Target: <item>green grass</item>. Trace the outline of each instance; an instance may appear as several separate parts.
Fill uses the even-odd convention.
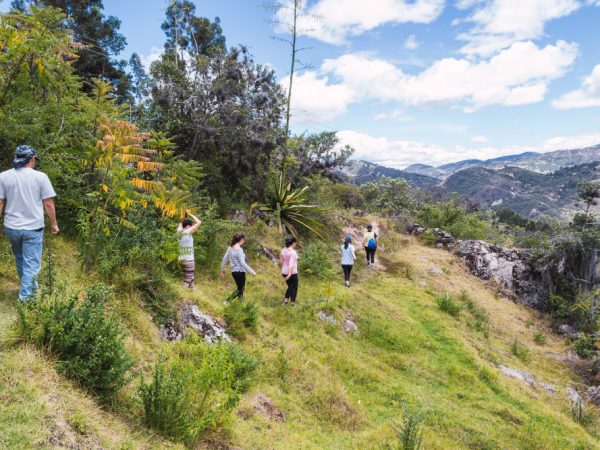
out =
[[[214,448],[226,443],[232,447],[248,449],[379,449],[398,444],[398,424],[402,423],[404,406],[414,411],[427,411],[419,428],[423,431],[423,449],[474,448],[539,449],[600,448],[593,420],[584,426],[574,421],[562,388],[581,381],[564,364],[547,355],[566,351],[565,344],[550,334],[544,347],[534,345],[531,330],[527,331],[527,320],[540,329],[547,327],[533,312],[508,300],[499,299],[479,281],[471,276],[450,254],[409,241],[394,251],[380,251],[389,271],[368,271],[359,259],[351,290],[344,287],[342,277],[322,281],[301,277],[297,308],[280,305],[285,286],[275,265],[251,254],[250,262],[259,275],[248,280],[246,300],[255,304],[259,314],[257,330],[246,333],[241,345],[261,361],[253,386],[223,431],[206,436],[201,447]],[[35,448],[52,436],[57,423],[68,424],[69,435],[81,446],[94,437],[106,448],[166,446],[143,425],[139,406],[133,399],[137,383],[124,390],[117,405],[104,411],[76,387],[59,377],[44,356],[27,347],[11,343],[6,330],[14,317],[14,290],[0,299],[0,332],[4,335],[0,356],[0,448]],[[148,374],[161,349],[156,326],[133,293],[115,306],[131,334],[127,344],[139,362],[136,369]],[[169,281],[180,300],[196,302],[201,309],[221,319],[226,311],[222,301],[232,289],[232,281],[199,270],[196,292],[182,290],[177,279]],[[558,386],[561,393],[553,397],[529,388],[521,382],[501,375],[495,365],[499,363],[526,370],[542,381]],[[61,274],[71,284],[85,284],[72,270],[74,250],[73,245],[57,240],[66,257],[57,262]],[[254,400],[257,394],[266,395],[285,416],[285,421],[271,421],[255,409]],[[279,240],[272,230],[253,230],[253,238],[271,248],[278,248]],[[452,316],[435,301],[446,293],[463,313]],[[350,314],[358,325],[359,335],[343,333],[340,322]],[[0,268],[0,283],[14,289],[14,275],[9,267]],[[520,359],[510,354],[517,334],[520,346],[528,348],[530,358]],[[321,322],[316,315],[322,309],[338,318],[337,326]],[[62,400],[49,408],[44,398],[55,390]],[[428,272],[432,265],[448,268],[441,277],[431,277]],[[383,234],[398,239],[390,229]],[[419,284],[427,280],[426,289]]]

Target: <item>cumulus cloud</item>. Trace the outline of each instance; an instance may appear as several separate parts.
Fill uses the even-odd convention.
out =
[[[159,60],[163,52],[163,49],[161,48],[156,47],[152,47],[149,53],[140,55],[140,59],[142,63],[146,70],[147,72],[153,62]]]
[[[600,65],[596,65],[589,76],[585,77],[580,88],[562,96],[553,102],[553,107],[560,109],[570,109],[592,107],[600,106]]]
[[[577,45],[558,40],[556,44],[541,48],[530,42],[519,42],[489,59],[477,62],[467,59],[445,58],[434,63],[419,74],[408,74],[389,62],[365,53],[350,53],[337,58],[325,60],[318,72],[308,71],[296,80],[296,93],[293,97],[293,106],[296,111],[303,110],[313,117],[323,113],[330,119],[344,112],[351,103],[368,101],[395,102],[405,105],[422,106],[444,104],[463,107],[467,111],[474,111],[487,106],[496,105],[512,106],[543,101],[550,81],[562,76],[574,62],[578,52]]]
[[[351,145],[356,151],[353,158],[357,160],[364,160],[387,166],[401,169],[415,163],[428,164],[437,166],[466,159],[488,159],[530,151],[545,152],[589,147],[600,143],[600,133],[587,133],[576,135],[555,137],[533,146],[521,146],[517,145],[500,148],[488,146],[470,147],[457,146],[450,148],[419,142],[403,140],[393,140],[383,137],[376,137],[360,132],[347,130],[337,133],[343,145]]]
[[[465,55],[489,55],[503,49],[507,48],[515,42],[527,40],[534,40],[543,36],[546,23],[552,20],[567,16],[581,7],[582,3],[578,0],[461,0],[456,5],[462,9],[476,9],[465,21],[474,23],[474,27],[467,32],[460,35],[458,38],[467,42],[461,50]]]
[[[476,135],[471,137],[471,141],[477,143],[484,143],[489,142],[489,138],[486,136],[480,135]]]
[[[418,41],[417,40],[415,35],[411,35],[405,40],[404,45],[403,45],[405,49],[410,50],[416,50],[419,46],[420,45]]]
[[[413,23],[431,23],[442,13],[446,0],[372,0],[368,1],[360,0],[319,0],[304,10],[299,22],[299,33],[331,44],[338,45],[344,44],[348,37],[361,35],[384,24]],[[277,22],[286,24],[291,22],[291,8],[281,8],[277,15]],[[279,27],[279,31],[286,32],[285,27]]]

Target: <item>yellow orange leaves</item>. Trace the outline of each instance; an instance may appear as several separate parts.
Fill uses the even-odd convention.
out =
[[[147,160],[141,160],[137,162],[137,166],[138,170],[142,171],[151,172],[157,172],[164,168],[164,164],[162,163],[155,162],[151,162]]]

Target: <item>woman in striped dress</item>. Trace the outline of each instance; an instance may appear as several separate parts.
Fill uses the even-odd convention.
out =
[[[195,267],[194,244],[193,234],[197,231],[201,224],[201,220],[187,211],[184,219],[179,225],[177,230],[179,237],[179,261],[183,270],[183,281],[184,287],[193,289],[195,285]]]

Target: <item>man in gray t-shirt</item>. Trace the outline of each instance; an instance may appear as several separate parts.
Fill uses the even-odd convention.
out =
[[[44,208],[51,221],[51,232],[56,235],[59,231],[53,199],[56,195],[48,176],[41,172],[34,170],[38,159],[35,150],[29,146],[18,146],[13,163],[13,169],[0,173],[0,214],[4,211],[4,230],[10,242],[16,262],[17,271],[21,282],[19,296],[20,300],[24,301],[30,299],[34,295],[37,284],[37,279],[41,266],[44,225]]]

